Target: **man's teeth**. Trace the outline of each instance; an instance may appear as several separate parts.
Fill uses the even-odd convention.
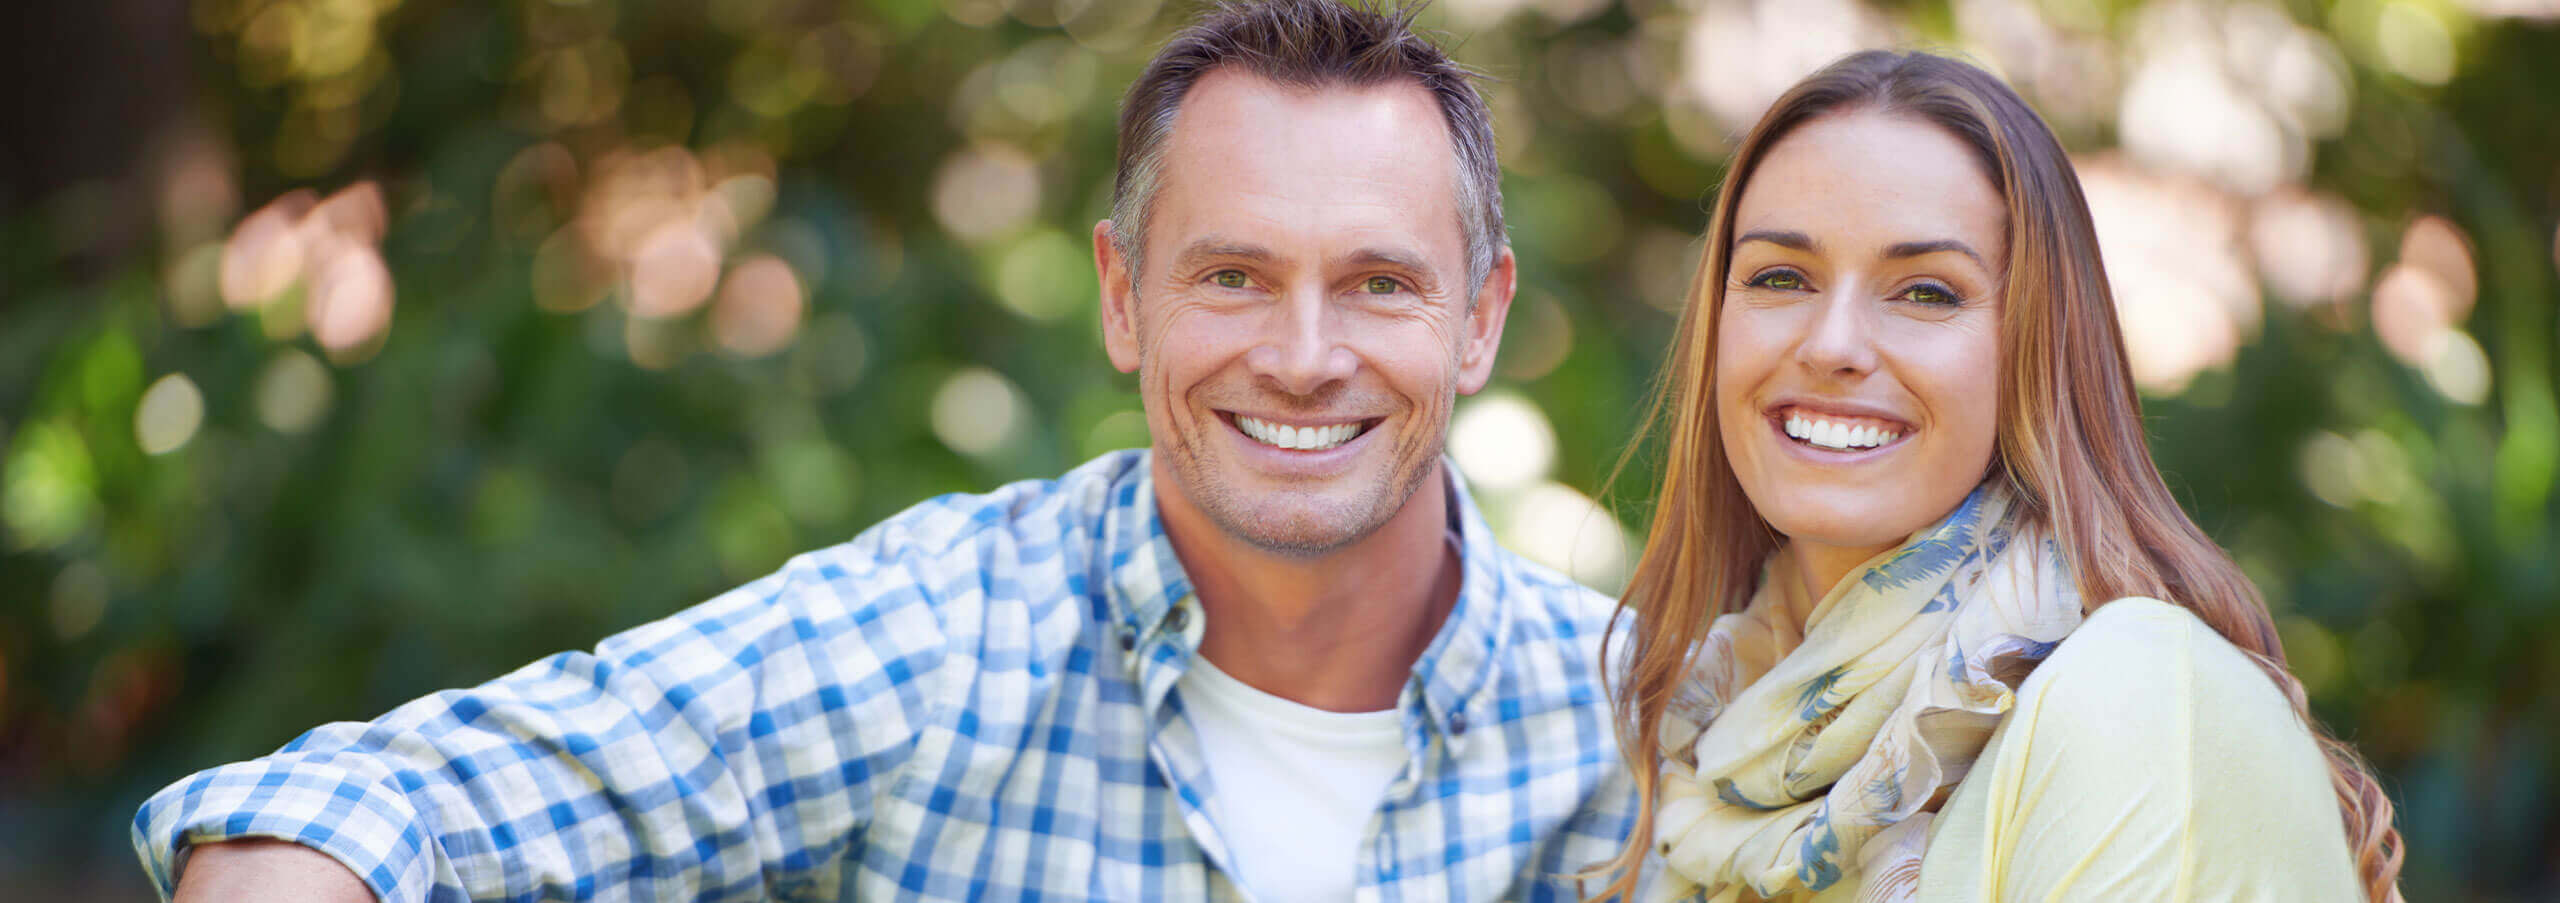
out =
[[[1865,448],[1876,447],[1896,440],[1902,435],[1901,431],[1872,426],[1855,426],[1796,414],[1789,416],[1785,423],[1785,431],[1789,436],[1815,446],[1836,449]]]
[[[1315,427],[1295,427],[1267,422],[1255,418],[1239,415],[1235,419],[1241,431],[1260,442],[1282,448],[1296,450],[1325,450],[1339,446],[1357,436],[1362,430],[1358,422]]]

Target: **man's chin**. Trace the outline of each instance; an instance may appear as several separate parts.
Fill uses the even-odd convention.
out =
[[[1263,500],[1240,499],[1239,510],[1211,511],[1211,518],[1229,537],[1274,555],[1297,558],[1317,558],[1343,550],[1370,536],[1390,518],[1378,512],[1354,512],[1338,510],[1310,510],[1302,505],[1256,504]]]

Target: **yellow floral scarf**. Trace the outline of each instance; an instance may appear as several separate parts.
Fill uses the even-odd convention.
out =
[[[1967,771],[2014,698],[2016,685],[2082,620],[2079,597],[2058,545],[2021,513],[2011,492],[1995,479],[1978,488],[1948,517],[1862,565],[1811,608],[1800,634],[1785,612],[1800,589],[1786,549],[1771,558],[1746,609],[1716,619],[1694,657],[1689,678],[1672,703],[1660,738],[1667,758],[1654,835],[1666,866],[1656,897],[1729,903],[1856,887],[1859,901],[1908,900],[1914,895],[1932,814]]]

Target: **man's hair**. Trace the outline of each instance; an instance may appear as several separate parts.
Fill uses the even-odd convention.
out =
[[[1165,44],[1127,93],[1120,112],[1111,235],[1115,251],[1128,262],[1133,287],[1138,277],[1150,206],[1163,183],[1163,160],[1182,99],[1202,76],[1230,64],[1278,84],[1299,88],[1366,87],[1411,80],[1430,92],[1438,103],[1456,155],[1456,207],[1467,254],[1470,305],[1507,239],[1502,212],[1499,168],[1488,107],[1473,85],[1474,74],[1411,29],[1420,4],[1385,7],[1331,0],[1221,0]]]

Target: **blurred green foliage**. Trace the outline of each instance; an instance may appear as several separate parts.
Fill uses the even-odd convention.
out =
[[[933,494],[1052,474],[1145,436],[1132,387],[1099,354],[1088,231],[1107,207],[1117,93],[1188,8],[1103,0],[499,0],[195,0],[180,103],[131,129],[150,151],[122,178],[49,186],[0,218],[8,296],[0,305],[0,831],[0,893],[146,898],[124,836],[139,799],[196,768],[264,753],[319,721],[366,718],[434,688],[471,683],[695,602]],[[2560,516],[2553,228],[2560,202],[2560,8],[2527,0],[2244,4],[1448,0],[1424,16],[1493,81],[1522,283],[1496,392],[1523,401],[1554,453],[1527,466],[1571,492],[1490,490],[1489,505],[1533,521],[1599,490],[1661,356],[1730,135],[1777,86],[1863,42],[1960,49],[2004,71],[2051,117],[2092,178],[2176,203],[2100,213],[2137,350],[2152,370],[2154,447],[2175,488],[2266,590],[2319,714],[2376,761],[2401,806],[2411,899],[2550,899],[2560,892]],[[2194,247],[2143,258],[2143,229],[2235,256],[2237,268],[2187,270]],[[1609,500],[1639,529],[1647,476],[1639,466]],[[122,211],[143,227],[121,240],[99,225]],[[2129,288],[2156,268],[2186,281]]]

